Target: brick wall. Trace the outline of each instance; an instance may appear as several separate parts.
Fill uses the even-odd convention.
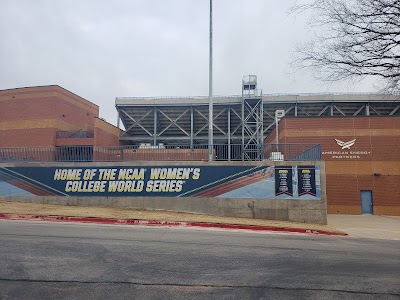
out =
[[[94,146],[117,146],[121,144],[119,140],[119,137],[122,131],[122,130],[112,125],[101,119],[97,118],[94,121]]]
[[[46,86],[42,87],[21,88],[0,91],[0,147],[56,146],[56,132],[61,131],[78,130],[82,129],[87,130],[93,130],[95,120],[98,116],[99,110],[98,106],[58,86]]]
[[[322,145],[323,159],[326,163],[328,213],[361,214],[360,190],[372,190],[374,214],[395,215],[400,215],[400,117],[390,116],[380,117],[347,117],[315,118],[283,118],[279,126],[279,143],[318,143]],[[338,144],[335,139],[346,142],[356,139],[354,144],[347,149],[343,149]],[[275,143],[275,133],[273,131],[264,143]]]

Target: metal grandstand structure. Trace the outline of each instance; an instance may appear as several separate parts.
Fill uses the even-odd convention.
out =
[[[242,115],[241,117],[242,123],[242,146],[243,152],[241,150],[242,160],[259,160],[263,158],[263,143],[264,139],[263,128],[263,111],[262,90],[257,88],[257,77],[254,75],[243,76],[242,85],[242,107],[241,111]],[[228,139],[228,145],[230,142]]]
[[[263,94],[257,88],[257,79],[250,76],[243,80],[242,95],[234,96],[214,96],[214,143],[219,144],[241,144],[243,150],[242,155],[244,160],[255,159],[261,153],[259,150],[265,138],[275,127],[275,112],[282,109],[285,113],[285,117],[337,117],[372,116],[400,116],[400,95],[384,94],[302,94],[295,95],[271,94]],[[167,145],[186,145],[190,146],[208,144],[208,97],[117,97],[116,102],[116,108],[118,112],[118,121],[121,120],[126,130],[121,134],[120,139],[134,145],[149,143],[154,146],[160,143]]]

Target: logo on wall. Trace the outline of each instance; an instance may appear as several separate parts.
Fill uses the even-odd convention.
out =
[[[371,155],[371,151],[359,150],[351,150],[351,147],[354,146],[357,139],[353,139],[349,141],[344,141],[337,139],[333,139],[336,141],[337,145],[341,147],[341,150],[336,150],[322,151],[322,155],[325,155],[324,159],[328,158],[325,156],[329,155],[329,158],[334,159],[361,159]]]
[[[342,147],[342,151],[344,149],[349,149],[350,151],[350,147],[354,145],[356,140],[356,139],[351,140],[347,142],[342,141],[337,139],[334,140],[336,141],[338,145]]]

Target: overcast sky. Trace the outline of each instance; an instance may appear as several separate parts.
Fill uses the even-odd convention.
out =
[[[209,0],[0,0],[0,89],[56,84],[100,106],[100,116],[116,125],[115,97],[166,96],[208,96],[208,66]],[[307,73],[292,73],[289,64],[294,46],[312,36],[310,29],[306,26],[307,15],[288,15],[287,10],[294,4],[295,0],[214,0],[214,95],[241,94],[241,77],[246,74],[258,75],[258,84],[265,94],[282,93],[368,92],[373,89],[372,82],[363,82],[357,85],[345,83],[326,85],[316,81]]]

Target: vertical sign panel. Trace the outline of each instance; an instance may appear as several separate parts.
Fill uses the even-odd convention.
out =
[[[292,167],[290,166],[282,166],[278,167],[275,167],[275,196],[278,196],[284,194],[291,196],[293,196],[293,192]]]
[[[299,196],[308,195],[316,196],[317,194],[316,189],[315,168],[314,166],[298,166],[297,171],[298,169],[298,194]]]

